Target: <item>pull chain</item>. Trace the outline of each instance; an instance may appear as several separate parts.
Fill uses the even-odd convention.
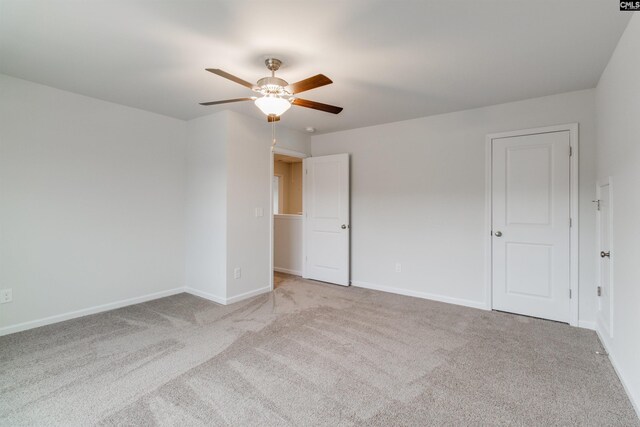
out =
[[[272,128],[272,144],[271,148],[272,152],[275,148],[276,144],[275,121],[273,121],[271,122]]]

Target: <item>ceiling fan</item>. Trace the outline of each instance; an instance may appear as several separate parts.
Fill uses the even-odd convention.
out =
[[[245,101],[254,101],[256,106],[266,115],[268,122],[280,121],[280,116],[289,109],[291,105],[295,105],[336,114],[340,113],[344,108],[294,97],[296,94],[330,84],[332,80],[321,74],[316,75],[296,83],[290,84],[281,78],[275,77],[275,73],[283,63],[277,58],[267,58],[264,63],[271,72],[271,76],[262,78],[255,85],[219,69],[208,68],[205,70],[242,85],[262,95],[261,97],[249,97],[199,103],[204,106]]]

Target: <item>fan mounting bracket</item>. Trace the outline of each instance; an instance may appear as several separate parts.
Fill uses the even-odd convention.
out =
[[[282,61],[276,58],[269,58],[265,59],[265,64],[268,69],[273,72],[277,71],[281,66],[282,65]]]

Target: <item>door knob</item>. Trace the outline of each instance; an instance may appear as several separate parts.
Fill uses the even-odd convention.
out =
[[[608,257],[606,258],[610,258],[610,251],[604,252],[606,251],[601,251],[600,254],[601,258]]]
[[[500,237],[502,236],[502,232],[500,231],[496,231],[495,234],[496,237]]]
[[[345,229],[348,227],[344,224],[342,224],[341,227],[341,229]]]

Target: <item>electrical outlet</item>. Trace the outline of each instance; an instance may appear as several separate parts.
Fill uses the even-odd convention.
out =
[[[401,263],[397,262],[396,261],[395,268],[395,272],[397,273],[401,273],[402,269]]]
[[[241,277],[241,268],[238,267],[234,269],[234,279],[240,279]]]
[[[0,291],[0,304],[12,302],[12,289],[3,289],[1,290]]]

